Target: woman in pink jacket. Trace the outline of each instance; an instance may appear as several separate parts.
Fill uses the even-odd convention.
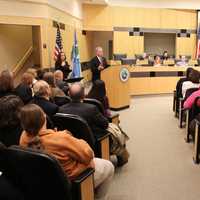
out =
[[[196,98],[199,97],[200,97],[200,89],[194,92],[188,97],[184,103],[184,108],[186,109],[190,109],[193,105],[195,101]],[[200,106],[200,101],[197,102],[198,106]]]

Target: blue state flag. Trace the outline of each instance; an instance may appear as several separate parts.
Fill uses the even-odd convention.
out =
[[[80,58],[78,46],[77,35],[75,30],[74,35],[74,43],[72,47],[71,57],[72,65],[72,71],[71,78],[80,78],[82,75],[81,69]]]

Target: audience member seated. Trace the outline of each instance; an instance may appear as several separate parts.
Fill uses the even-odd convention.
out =
[[[187,81],[189,81],[189,77],[191,72],[192,72],[193,68],[187,68],[186,73],[186,77],[180,78],[181,79],[177,82],[176,89],[176,95],[178,98],[182,98],[183,97],[182,94],[182,84]]]
[[[27,69],[26,73],[30,73],[33,77],[33,86],[37,81],[37,70],[33,68],[28,68],[28,71]]]
[[[168,60],[170,58],[167,51],[164,51],[162,57],[163,60]]]
[[[52,116],[56,114],[58,110],[58,106],[50,101],[50,97],[51,93],[50,88],[47,82],[46,82],[42,80],[36,82],[33,88],[34,93],[34,97],[31,103],[33,103],[41,107],[43,110],[48,116],[48,117],[52,118]]]
[[[161,64],[161,60],[160,56],[156,55],[158,56],[155,56],[154,61],[154,66],[161,66],[162,62]]]
[[[97,193],[97,198],[101,197],[102,198],[106,197],[106,193],[113,176],[114,172],[114,168],[111,162],[103,159],[94,158],[94,154],[92,150],[86,142],[82,140],[73,137],[70,132],[66,131],[59,131],[51,130],[46,128],[46,119],[44,113],[38,105],[30,104],[23,107],[20,114],[21,119],[21,123],[24,130],[21,136],[20,141],[20,145],[24,147],[28,147],[43,150],[55,157],[60,163],[63,169],[69,178],[73,180],[84,171],[88,168],[95,168],[94,179],[95,188]]]
[[[60,113],[70,114],[74,114],[79,116],[86,120],[88,124],[92,130],[95,137],[97,139],[107,134],[106,128],[107,130],[109,121],[104,117],[96,107],[96,106],[90,104],[84,103],[83,102],[84,96],[85,98],[84,92],[84,88],[81,84],[77,83],[76,83],[72,85],[71,86],[69,90],[69,94],[72,100],[73,101],[69,103],[60,107],[59,110]]]
[[[18,145],[22,129],[21,129],[19,117],[19,111],[23,104],[22,100],[18,97],[14,95],[9,95],[0,98],[0,140],[3,144],[7,146],[14,145]]]
[[[196,98],[199,97],[200,97],[200,87],[198,90],[194,92],[186,99],[184,103],[184,107],[185,109],[189,109],[192,108],[192,107],[194,103]],[[198,102],[198,106],[200,106],[200,102],[198,100],[197,104]]]
[[[32,93],[33,77],[30,73],[25,73],[22,75],[21,82],[17,87],[15,90],[16,94],[17,95],[21,98],[24,103],[25,104],[29,103],[32,99],[33,93]]]
[[[60,88],[55,85],[54,76],[55,75],[51,72],[46,72],[43,77],[43,80],[47,82],[49,84],[51,92],[51,98],[53,99],[57,96],[63,97],[67,96],[65,94]]]
[[[144,60],[145,59],[149,59],[149,57],[146,52],[144,52],[141,59]]]
[[[182,87],[182,95],[184,99],[185,97],[186,92],[188,89],[195,88],[199,88],[200,86],[200,82],[199,84],[200,78],[200,73],[196,70],[192,70],[190,74],[189,72],[189,76],[188,81],[183,82]]]
[[[37,75],[36,79],[39,80],[43,80],[43,76],[45,72],[43,69],[38,69],[37,71]]]
[[[110,117],[111,115],[111,113],[109,107],[109,101],[107,96],[106,95],[106,89],[104,81],[100,80],[96,80],[93,84],[92,88],[89,92],[87,96],[89,98],[95,99],[101,102],[104,108],[104,116],[106,117]]]
[[[64,52],[61,52],[58,56],[57,60],[55,64],[55,70],[61,70],[63,72],[64,80],[68,78],[69,73],[71,72],[70,67],[67,61],[66,60],[66,56]]]
[[[184,109],[191,109],[194,104],[197,97],[200,97],[200,89],[198,89],[198,90],[194,92],[188,97],[184,103]],[[197,109],[195,108],[197,107],[193,108],[194,109],[196,109],[191,112],[193,112],[193,117],[189,123],[189,133],[193,138],[194,140],[195,134],[195,128],[196,124],[195,119],[198,118],[196,119],[200,120],[200,114],[195,114],[197,113],[196,112],[198,113]],[[197,101],[197,106],[200,107],[200,101]]]
[[[14,83],[12,71],[11,73],[9,70],[5,70],[1,72],[0,77],[0,97],[7,96],[5,95],[10,95],[14,94]]]
[[[176,65],[179,66],[187,66],[188,64],[188,59],[187,61],[186,56],[182,55],[180,59],[181,60],[177,62]]]
[[[63,72],[60,70],[56,70],[54,73],[55,85],[59,88],[67,95],[68,95],[68,91],[69,87],[67,83],[64,81],[63,80]]]

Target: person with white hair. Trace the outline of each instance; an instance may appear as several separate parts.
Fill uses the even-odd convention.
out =
[[[46,81],[40,80],[36,82],[33,87],[34,97],[32,101],[30,102],[33,104],[35,104],[41,107],[48,117],[51,118],[56,114],[58,110],[58,106],[50,101],[51,92],[49,84]]]
[[[96,55],[90,62],[92,74],[92,81],[95,82],[93,81],[101,79],[101,71],[108,67],[110,65],[108,65],[105,57],[103,57],[103,51],[102,47],[96,47]]]

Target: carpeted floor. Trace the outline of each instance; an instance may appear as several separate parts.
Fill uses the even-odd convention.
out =
[[[161,95],[159,96],[135,97],[132,100],[131,108],[120,112],[121,125],[130,137],[130,141],[128,143],[128,148],[131,155],[129,163],[125,166],[117,170],[109,192],[110,200],[200,200],[200,165],[195,165],[192,160],[193,152],[193,144],[186,144],[184,140],[185,134],[185,129],[178,129],[178,120],[174,116],[172,110],[172,96],[168,95]]]

